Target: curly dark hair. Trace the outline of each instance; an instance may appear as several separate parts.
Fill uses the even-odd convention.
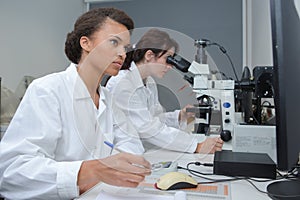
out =
[[[80,45],[80,38],[83,36],[89,37],[90,36],[97,31],[98,31],[108,18],[113,20],[125,26],[130,32],[134,27],[134,23],[132,19],[124,12],[115,8],[95,8],[85,13],[78,18],[74,25],[74,30],[68,34],[65,43],[65,53],[70,61],[76,64],[81,60],[82,49]]]

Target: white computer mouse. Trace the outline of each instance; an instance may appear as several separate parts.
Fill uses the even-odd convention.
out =
[[[198,184],[196,180],[189,175],[184,173],[178,172],[170,172],[166,174],[162,176],[161,176],[155,184],[155,186],[157,189],[164,190],[172,190],[179,189],[192,188],[196,188]]]

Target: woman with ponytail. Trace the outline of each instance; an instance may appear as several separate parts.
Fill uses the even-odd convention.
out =
[[[173,67],[166,62],[168,56],[173,56],[178,50],[178,43],[165,32],[155,28],[152,28],[145,33],[130,52],[128,53],[119,75],[110,78],[106,86],[112,93],[116,104],[121,108],[128,118],[134,125],[144,143],[147,142],[166,149],[177,151],[193,153],[213,153],[222,149],[223,141],[218,137],[208,138],[198,141],[197,137],[184,131],[187,124],[187,119],[193,115],[193,113],[186,112],[186,108],[191,106],[189,104],[181,110],[177,110],[173,112],[164,112],[158,98],[157,86],[152,76],[159,78],[163,78],[166,73]]]

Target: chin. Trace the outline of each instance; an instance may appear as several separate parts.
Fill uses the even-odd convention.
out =
[[[158,77],[160,78],[164,78],[165,74],[166,73],[162,74]]]
[[[115,71],[110,71],[106,73],[111,76],[115,76],[118,75],[119,71],[120,70],[113,70]]]

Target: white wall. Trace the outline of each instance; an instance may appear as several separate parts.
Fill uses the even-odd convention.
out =
[[[244,0],[243,3],[244,21],[243,19],[244,24],[243,29],[244,29],[243,52],[244,50],[243,57],[243,66],[248,66],[251,70],[256,66],[273,66],[272,45],[271,29],[270,6],[270,0]]]
[[[76,19],[80,15],[86,10],[84,0],[25,0],[0,0],[0,56],[1,60],[0,73],[0,77],[2,77],[2,85],[3,85],[14,91],[23,77],[27,75],[37,77],[56,71],[61,71],[68,65],[68,61],[64,53],[64,44],[67,33],[71,30]]]
[[[71,30],[74,23],[78,16],[86,10],[84,0],[9,0],[0,0],[0,57],[1,61],[0,72],[2,79],[2,84],[14,91],[23,77],[27,75],[37,77],[56,71],[61,71],[67,66],[68,61],[64,53],[64,43],[67,32]],[[258,65],[272,65],[270,18],[269,0],[244,0],[244,29],[243,66],[248,66],[251,68]]]

